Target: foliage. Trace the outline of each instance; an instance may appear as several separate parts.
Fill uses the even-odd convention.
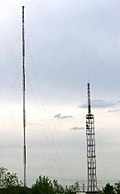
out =
[[[64,191],[62,186],[58,184],[58,183],[55,179],[52,183],[51,179],[50,181],[49,178],[44,176],[44,177],[39,176],[39,177],[36,182],[32,187],[33,194],[46,194],[44,193],[48,194],[59,193],[63,193]]]
[[[75,194],[78,190],[79,192],[79,185],[77,181],[75,184],[68,187],[67,185],[65,189],[65,194]]]
[[[22,183],[19,181],[17,176],[16,173],[10,173],[6,168],[0,167],[0,194],[35,194],[75,194],[75,193],[79,188],[79,187],[78,183],[75,183],[75,184],[68,187],[63,188],[62,185],[58,184],[57,180],[52,180],[54,181],[49,180],[49,178],[44,176],[39,176],[39,177],[36,181],[36,183],[32,186],[31,190],[30,188],[22,187]]]
[[[110,185],[110,183],[107,183],[103,190],[104,194],[115,194],[115,191],[114,186]]]
[[[33,188],[22,187],[22,183],[19,181],[17,176],[16,173],[10,173],[6,168],[0,167],[0,194],[75,194],[80,190],[78,182],[72,185],[64,187],[62,185],[58,184],[57,180],[51,180],[47,177],[43,176],[44,177],[40,176],[39,177],[36,181],[36,183],[31,187]],[[98,193],[101,194],[120,194],[120,183],[115,183],[114,185],[110,185],[110,183],[107,183],[101,192]]]
[[[32,187],[33,194],[73,194],[77,193],[75,192],[79,190],[79,184],[77,183],[74,184],[76,185],[72,185],[68,187],[66,185],[65,189],[59,184],[57,184],[59,183],[55,180],[52,181],[48,179],[50,178],[43,176],[45,177],[41,177],[41,175],[37,180],[35,184]]]
[[[39,177],[36,181],[36,182],[32,187],[33,194],[42,194],[47,193],[52,194],[53,192],[52,184],[50,180],[46,177],[45,176],[43,177],[39,176]]]
[[[54,193],[57,193],[55,194],[60,193],[64,193],[64,188],[59,184],[58,184],[57,180],[53,180],[53,187]]]
[[[17,176],[16,173],[12,173],[8,172],[8,170],[6,168],[0,167],[0,188],[6,188],[16,186],[21,186],[22,183],[20,182],[19,181]]]
[[[120,183],[115,183],[115,188],[116,194],[120,194]]]
[[[17,186],[15,187],[11,187],[4,189],[0,189],[0,194],[32,194],[32,193],[31,189]]]

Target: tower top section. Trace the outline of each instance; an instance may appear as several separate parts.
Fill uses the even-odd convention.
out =
[[[88,99],[88,113],[90,116],[91,112],[91,105],[90,92],[90,83],[88,81],[87,85],[87,89]]]

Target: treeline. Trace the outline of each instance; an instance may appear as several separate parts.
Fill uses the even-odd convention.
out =
[[[102,194],[120,194],[120,183],[116,183],[113,185],[112,185],[109,183],[107,183],[103,189],[104,190],[99,193]]]
[[[21,181],[19,181],[17,176],[15,173],[11,173],[5,168],[1,167],[0,170],[0,194],[76,194],[76,192],[80,191],[80,188],[78,183],[77,182],[73,185],[64,187],[62,185],[58,184],[57,180],[51,180],[47,177],[43,176],[44,177],[40,176],[39,177],[36,181],[35,184],[33,184],[31,188],[23,187],[23,185]],[[110,185],[109,183],[102,189],[104,190],[98,193],[101,194],[120,194],[120,183],[117,183],[113,185]]]
[[[17,174],[8,172],[9,171],[5,168],[1,167],[0,170],[0,194],[74,194],[79,190],[79,186],[78,183],[75,183],[74,185],[63,187],[62,185],[58,184],[57,180],[51,180],[47,177],[43,176],[44,177],[40,176],[39,177],[36,181],[35,184],[33,184],[31,188],[23,187],[23,183],[18,179]]]
[[[11,186],[13,187],[3,188],[5,189],[0,189],[0,194],[32,194],[32,192],[31,188],[25,188],[21,186],[22,187],[18,186]]]

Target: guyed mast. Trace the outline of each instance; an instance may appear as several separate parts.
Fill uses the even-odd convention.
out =
[[[26,83],[25,68],[25,33],[24,20],[25,22],[24,17],[24,8],[26,7],[22,6],[22,70],[23,86],[23,157],[24,173],[24,187],[26,187],[26,103],[25,105],[26,99],[25,93],[26,91],[26,86],[25,88]]]

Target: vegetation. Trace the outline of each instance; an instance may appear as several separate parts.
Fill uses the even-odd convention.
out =
[[[120,194],[120,183],[116,183],[113,185],[112,185],[109,183],[107,183],[103,189],[104,190],[100,193],[103,194]]]
[[[18,180],[18,178],[16,174],[8,172],[9,171],[5,168],[1,167],[0,170],[0,194],[35,194],[75,194],[79,187],[78,183],[74,183],[76,184],[68,187],[67,185],[64,189],[62,185],[58,184],[57,180],[55,180],[51,181],[48,177],[42,176],[44,177],[40,176],[39,177],[36,181],[36,183],[32,185],[32,188],[26,188],[22,186],[22,182]]]
[[[32,194],[32,190],[30,188],[26,188],[18,186],[14,186],[16,187],[12,187],[1,189],[0,190],[0,194]]]
[[[11,173],[5,168],[1,167],[0,170],[0,194],[76,194],[77,191],[79,191],[79,185],[77,182],[73,185],[64,187],[57,182],[57,180],[51,180],[47,177],[43,176],[44,177],[40,176],[39,177],[36,181],[35,184],[33,184],[31,188],[26,188],[22,186],[22,182],[20,181],[15,173]],[[102,194],[120,194],[120,183],[116,183],[113,185],[112,185],[109,183],[107,183],[103,189],[104,190],[99,193]]]
[[[0,188],[4,188],[2,189],[6,188],[20,186],[22,185],[21,181],[19,182],[17,175],[14,173],[7,172],[9,171],[5,168],[1,167],[0,168]]]
[[[115,183],[115,190],[117,194],[120,194],[120,183]]]
[[[58,184],[59,183],[55,180],[51,181],[51,180],[48,179],[50,178],[43,176],[45,177],[41,177],[41,175],[37,180],[35,184],[32,187],[32,193],[35,194],[46,194],[44,193],[49,194],[75,194],[76,192],[77,190],[78,192],[79,187],[78,183],[74,183],[76,184],[68,187],[67,186],[64,188],[63,189],[62,185]]]

